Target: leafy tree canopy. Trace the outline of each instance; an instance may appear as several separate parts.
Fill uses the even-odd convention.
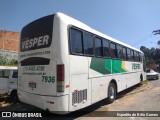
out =
[[[17,64],[17,60],[13,59],[9,59],[3,56],[0,56],[0,65],[2,65],[9,66],[7,65],[12,66],[18,65]]]
[[[158,48],[156,48],[152,47],[151,49],[144,47],[146,46],[141,46],[140,49],[144,54],[145,55],[146,63],[147,65],[151,65],[149,64],[154,63],[160,60],[160,49]],[[160,44],[160,41],[159,42]]]

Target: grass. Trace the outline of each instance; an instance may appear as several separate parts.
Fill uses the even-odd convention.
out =
[[[148,80],[144,80],[143,82],[142,80],[140,84],[143,85],[148,84],[149,81]]]

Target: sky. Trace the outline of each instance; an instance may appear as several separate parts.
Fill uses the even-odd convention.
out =
[[[160,34],[158,35],[153,35],[152,30],[160,30],[160,0],[0,0],[0,30],[5,30],[9,31],[20,32],[23,27],[24,26],[32,21],[47,15],[53,14],[57,12],[61,12],[70,16],[82,22],[96,30],[123,42],[139,49],[141,45],[149,48],[154,47],[158,47],[157,42],[160,38]]]

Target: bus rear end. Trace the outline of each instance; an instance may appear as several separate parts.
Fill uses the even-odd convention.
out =
[[[23,102],[40,108],[46,110],[56,113],[64,112],[68,111],[68,95],[64,94],[64,73],[65,65],[63,64],[59,64],[57,57],[56,58],[57,54],[55,47],[57,42],[55,42],[54,38],[54,20],[55,22],[54,16],[56,15],[51,15],[44,17],[37,20],[27,25],[22,29],[21,33],[19,57],[18,76],[18,95],[19,99]]]

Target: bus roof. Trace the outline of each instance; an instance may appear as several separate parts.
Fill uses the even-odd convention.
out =
[[[0,69],[4,69],[13,70],[15,70],[19,69],[15,66],[0,66]]]
[[[113,42],[115,42],[119,44],[127,47],[137,51],[141,53],[144,53],[138,49],[124,43],[111,37],[100,32],[93,29],[87,25],[77,20],[62,13],[58,12],[59,13],[54,14],[59,18],[65,23],[69,25],[72,25],[79,28],[87,31],[97,35],[101,37],[109,40]]]

